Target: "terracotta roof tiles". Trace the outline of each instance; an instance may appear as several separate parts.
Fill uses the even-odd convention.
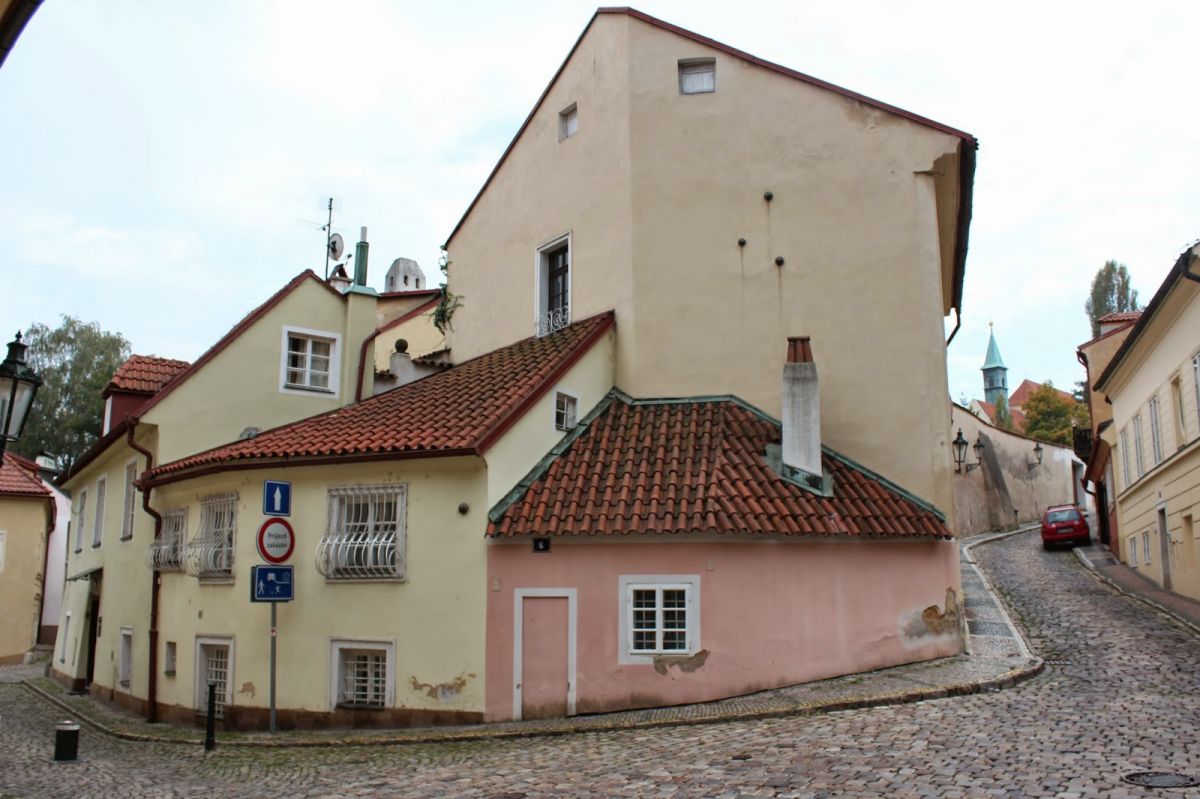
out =
[[[148,394],[155,394],[178,375],[191,365],[186,361],[134,354],[130,356],[117,370],[105,390],[105,394],[115,390]]]
[[[0,495],[9,496],[50,497],[51,493],[42,483],[38,476],[36,463],[31,470],[28,459],[15,457],[10,453],[4,453],[0,458]]]
[[[780,442],[779,424],[732,397],[689,401],[632,401],[615,392],[556,451],[550,463],[529,477],[508,504],[500,503],[490,514],[488,536],[553,535],[557,536],[689,533],[945,537],[951,536],[939,513],[873,474],[826,449],[822,464],[833,478],[833,497],[819,496],[780,476],[766,460],[767,445]]]
[[[1114,312],[1105,315],[1097,320],[1098,323],[1113,323],[1135,321],[1141,317],[1142,313],[1141,309],[1136,311]]]

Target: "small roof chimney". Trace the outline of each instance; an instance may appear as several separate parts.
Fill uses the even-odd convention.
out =
[[[784,466],[815,476],[820,480],[822,474],[820,417],[818,379],[809,337],[788,337],[787,356],[783,371],[782,412],[782,459]]]
[[[360,240],[356,245],[356,249],[354,261],[354,276],[353,285],[365,287],[367,279],[368,253],[369,246],[367,240],[367,226],[361,227]]]

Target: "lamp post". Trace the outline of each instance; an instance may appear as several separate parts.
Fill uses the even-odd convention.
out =
[[[1031,471],[1042,463],[1044,450],[1040,442],[1036,442],[1033,451],[1035,457],[1035,461],[1027,464],[1029,470]]]
[[[0,364],[0,455],[4,452],[8,442],[17,440],[22,432],[35,396],[42,381],[26,363],[25,358],[27,347],[21,340],[21,333],[18,331],[14,340],[8,344],[7,356]]]
[[[960,428],[957,433],[956,437],[952,442],[954,460],[956,464],[956,473],[961,473],[963,464],[966,458],[966,451],[969,445]]]

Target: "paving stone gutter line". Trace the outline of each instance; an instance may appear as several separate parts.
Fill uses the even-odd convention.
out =
[[[432,728],[398,731],[383,735],[295,738],[291,732],[272,739],[218,736],[218,747],[299,748],[472,742],[493,739],[518,739],[595,732],[607,732],[815,715],[831,712],[909,703],[998,691],[1011,687],[1044,671],[1044,661],[1031,653],[1017,626],[1013,624],[1001,599],[969,553],[974,547],[1033,530],[1037,525],[981,536],[962,544],[963,556],[983,581],[1016,637],[1026,662],[1020,666],[983,678],[896,691],[869,693],[808,701],[771,700],[770,691],[763,693],[769,700],[750,708],[730,708],[720,702],[643,711],[658,714],[653,718],[623,718],[618,714],[575,717],[544,722],[511,722],[452,728]],[[100,733],[128,741],[160,744],[203,745],[203,736],[166,736],[133,732],[105,722],[27,679],[19,683],[27,690]],[[948,658],[897,668],[930,672],[923,677],[936,682],[937,669],[956,658]],[[872,676],[884,676],[894,668],[827,680],[861,679],[868,687]]]
[[[1104,574],[1087,556],[1083,550],[1076,548],[1072,552],[1083,566],[1097,579],[1119,593],[1143,603],[1175,623],[1188,629],[1195,634],[1200,635],[1200,625],[1170,608],[1139,592],[1131,590],[1119,582]]]

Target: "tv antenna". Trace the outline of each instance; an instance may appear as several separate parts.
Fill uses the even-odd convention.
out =
[[[344,243],[340,235],[332,232],[332,215],[336,204],[337,210],[341,211],[341,203],[339,199],[330,196],[328,199],[322,198],[321,203],[326,206],[328,212],[327,223],[320,229],[327,232],[325,275],[325,279],[328,280],[330,269],[330,259],[336,261],[340,259],[344,249]]]

